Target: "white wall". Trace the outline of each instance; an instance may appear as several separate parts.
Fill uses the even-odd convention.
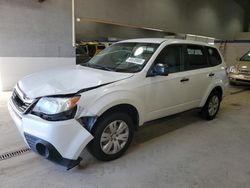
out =
[[[74,51],[72,44],[72,17],[71,0],[47,0],[40,4],[37,0],[0,0],[0,87],[5,90],[10,90],[16,83],[22,77],[33,72],[52,67],[75,64]]]
[[[228,44],[227,45],[225,55],[225,60],[228,66],[234,65],[236,63],[236,59],[239,58],[245,54],[249,51],[250,51],[250,43],[230,43]]]
[[[48,69],[53,67],[57,67],[67,65],[74,65],[75,63],[75,58],[71,57],[67,58],[60,57],[62,58],[56,57],[0,57],[0,89],[1,91],[1,86],[4,91],[9,90],[11,90],[13,87],[17,82],[19,80],[26,75],[37,71]]]
[[[240,57],[249,51],[250,51],[250,32],[246,32],[244,33],[239,33],[236,37],[234,41],[229,41],[226,45],[224,57],[226,62],[228,66],[230,66],[236,63],[236,59],[239,57]],[[221,44],[217,44],[218,48],[220,45]]]
[[[72,46],[72,19],[71,0],[47,0],[40,4],[37,0],[0,0],[0,57],[74,57],[74,50]]]

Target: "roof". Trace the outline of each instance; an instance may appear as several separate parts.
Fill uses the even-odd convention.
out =
[[[139,38],[137,39],[132,39],[120,41],[121,42],[133,42],[148,43],[158,43],[158,44],[163,42],[167,40],[166,38]]]
[[[149,43],[154,43],[159,44],[164,42],[168,42],[170,44],[179,44],[177,43],[184,44],[194,44],[206,46],[215,46],[204,42],[196,41],[187,40],[179,39],[175,39],[159,38],[139,38],[137,39],[132,39],[120,41],[121,42],[132,42]]]

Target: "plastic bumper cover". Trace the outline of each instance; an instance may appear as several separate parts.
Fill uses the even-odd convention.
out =
[[[10,101],[8,107],[11,116],[24,139],[31,149],[43,155],[39,150],[38,147],[45,146],[46,151],[50,151],[55,154],[49,155],[47,154],[43,156],[53,161],[68,167],[70,166],[69,162],[73,163],[79,161],[79,157],[82,151],[85,147],[93,138],[93,136],[78,122],[74,119],[63,121],[47,121],[40,118],[34,115],[29,114],[25,115],[21,115],[17,113],[11,103]],[[61,162],[66,161],[68,162]]]

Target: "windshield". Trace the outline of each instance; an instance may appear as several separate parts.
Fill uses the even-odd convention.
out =
[[[90,61],[84,64],[81,64],[84,66],[111,71],[132,73],[141,71],[146,64],[159,46],[159,44],[143,43],[117,43],[102,51],[97,55],[93,57]]]
[[[250,50],[249,52],[245,54],[245,55],[240,58],[240,61],[250,61]]]

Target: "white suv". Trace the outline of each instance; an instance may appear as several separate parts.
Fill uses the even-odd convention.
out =
[[[39,72],[28,76],[19,81],[14,89],[13,94],[9,102],[9,111],[24,139],[31,149],[51,160],[67,167],[72,168],[80,162],[81,153],[86,146],[97,159],[106,161],[118,158],[127,150],[132,140],[135,130],[146,122],[191,109],[200,108],[202,117],[208,120],[213,119],[217,114],[223,95],[224,87],[227,80],[223,58],[215,47],[204,43],[181,40],[155,39],[135,39],[116,43],[101,52],[87,63],[80,65]]]

